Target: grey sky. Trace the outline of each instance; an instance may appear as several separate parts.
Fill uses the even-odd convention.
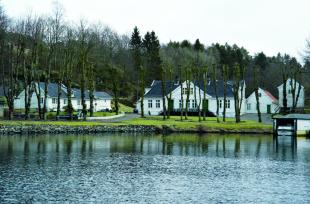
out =
[[[283,53],[287,53],[300,58],[300,53],[303,51],[306,39],[310,37],[310,11],[310,0],[190,0],[87,0],[58,0],[65,7],[67,19],[77,21],[82,17],[86,19],[90,22],[101,22],[109,26],[114,30],[122,34],[129,34],[136,24],[143,34],[149,30],[154,30],[158,35],[161,42],[166,43],[171,40],[180,41],[184,39],[189,39],[192,43],[197,37],[202,42],[207,45],[217,42],[222,43],[236,44],[245,47],[252,54],[263,51],[268,55],[274,55],[279,52]],[[38,14],[48,14],[51,10],[52,0],[1,0],[6,11],[10,16],[17,17],[27,14],[31,11]]]

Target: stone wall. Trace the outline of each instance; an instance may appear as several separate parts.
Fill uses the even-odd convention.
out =
[[[78,134],[95,133],[115,132],[130,133],[134,133],[136,132],[143,133],[151,132],[154,133],[162,131],[153,126],[143,126],[133,125],[111,126],[103,126],[105,125],[99,126],[71,126],[49,125],[25,125],[21,126],[11,125],[13,126],[8,125],[0,126],[0,134],[33,134],[44,133],[57,134],[74,133]]]

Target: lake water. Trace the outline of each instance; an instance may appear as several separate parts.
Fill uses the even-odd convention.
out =
[[[172,135],[168,136],[146,135],[118,135],[104,134],[79,136],[70,135],[48,136],[0,136],[0,203],[29,202],[82,202],[91,201],[109,203],[251,203],[310,203],[310,140],[305,138],[292,139],[288,136],[275,139],[271,136],[205,135]]]

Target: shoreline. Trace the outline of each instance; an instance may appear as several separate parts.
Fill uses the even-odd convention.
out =
[[[186,128],[182,128],[173,126],[165,125],[158,126],[152,125],[135,125],[117,124],[109,125],[105,124],[99,125],[85,125],[81,126],[77,125],[70,125],[30,124],[17,124],[8,125],[10,124],[3,125],[3,123],[0,127],[0,135],[25,134],[70,134],[74,133],[79,134],[85,134],[108,133],[152,133],[159,134],[182,133],[196,133],[201,134],[206,133],[229,134],[273,134],[272,128],[260,128],[254,129],[240,128],[236,129],[220,128],[209,127],[203,126],[199,126]]]

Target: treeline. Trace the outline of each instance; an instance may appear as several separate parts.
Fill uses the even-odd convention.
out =
[[[44,102],[42,106],[38,102],[39,119],[46,119],[47,108],[46,99],[48,95],[48,84],[53,82],[58,84],[58,93],[57,115],[60,115],[60,96],[61,84],[65,84],[67,88],[68,106],[66,111],[72,117],[73,112],[71,96],[72,88],[77,87],[81,89],[81,101],[83,109],[83,113],[87,113],[84,90],[89,90],[90,105],[89,110],[91,116],[93,112],[94,90],[106,90],[113,96],[115,109],[118,113],[118,104],[120,99],[132,105],[140,98],[143,98],[144,89],[155,79],[164,81],[177,81],[194,80],[204,82],[208,80],[230,80],[234,81],[234,93],[240,88],[240,80],[246,80],[248,94],[259,87],[267,89],[277,96],[276,87],[289,77],[293,77],[304,83],[305,87],[309,85],[309,78],[302,74],[310,65],[308,60],[303,67],[294,57],[286,55],[279,55],[272,57],[267,57],[263,52],[251,57],[245,48],[234,45],[211,44],[208,48],[197,39],[193,44],[187,40],[180,42],[170,42],[166,44],[160,44],[158,37],[153,30],[142,35],[136,26],[131,36],[120,35],[105,26],[98,24],[90,24],[83,20],[77,25],[67,22],[64,17],[64,13],[60,6],[56,4],[51,15],[44,17],[30,15],[19,19],[10,19],[0,7],[0,38],[1,82],[11,118],[14,111],[14,100],[20,91],[25,90],[25,117],[29,118],[31,99],[32,94],[36,95],[39,101],[43,96]],[[163,100],[168,100],[168,107],[164,107],[164,117],[169,117],[170,113],[169,101],[166,97],[166,87],[162,85]],[[35,88],[39,82],[44,82],[44,93]],[[187,102],[183,117],[187,118]],[[205,116],[205,110],[198,115]],[[237,93],[234,100],[239,101]],[[199,108],[205,104],[197,104]],[[240,120],[240,114],[235,120]],[[235,107],[237,114],[239,107]]]

